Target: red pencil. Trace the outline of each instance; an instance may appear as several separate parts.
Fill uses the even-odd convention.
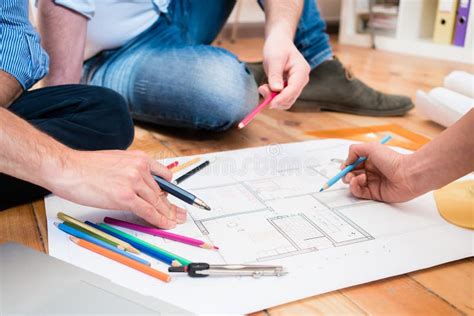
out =
[[[241,129],[248,125],[256,116],[259,113],[269,104],[278,93],[276,92],[271,92],[271,94],[260,104],[250,113],[238,124],[238,128]]]
[[[166,166],[167,169],[171,169],[177,166],[178,166],[179,162],[177,161],[175,161],[171,163]]]

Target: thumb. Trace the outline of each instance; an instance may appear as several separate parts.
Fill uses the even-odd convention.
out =
[[[268,84],[263,84],[265,85],[261,85],[258,89],[259,94],[265,99],[270,96],[271,92],[272,92]]]
[[[282,90],[284,86],[284,82],[283,77],[286,61],[283,56],[279,57],[275,56],[268,62],[267,71],[267,75],[270,88],[273,91],[278,92]]]

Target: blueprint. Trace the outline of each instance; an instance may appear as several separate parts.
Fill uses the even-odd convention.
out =
[[[129,212],[100,210],[74,204],[54,196],[46,197],[50,255],[107,277],[117,283],[146,295],[155,296],[195,313],[248,313],[326,292],[420,269],[463,258],[473,255],[474,236],[472,231],[456,227],[446,222],[439,216],[431,192],[408,203],[392,205],[357,199],[350,195],[346,185],[340,182],[325,192],[318,192],[321,185],[337,173],[351,142],[340,140],[324,140],[285,144],[203,155],[214,160],[212,164],[184,182],[182,186],[209,204],[213,211],[206,211],[172,200],[189,211],[188,221],[176,228],[174,232],[207,241],[219,246],[219,251],[206,250],[127,230],[136,236],[196,262],[224,263],[271,264],[283,265],[289,273],[285,276],[255,279],[242,277],[192,279],[184,275],[173,276],[171,283],[165,284],[79,247],[68,241],[67,236],[54,227],[57,212],[62,211],[82,220],[102,221],[105,215],[139,223],[144,222]],[[165,270],[167,266],[152,259],[154,268]],[[182,293],[191,291],[192,295],[183,300]],[[184,162],[192,157],[180,157],[180,161]]]

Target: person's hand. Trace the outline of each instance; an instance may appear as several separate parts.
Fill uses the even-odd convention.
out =
[[[343,180],[345,184],[350,184],[350,190],[353,195],[359,198],[368,199],[392,203],[407,201],[419,195],[414,189],[414,186],[408,173],[409,156],[400,154],[383,145],[376,143],[364,143],[350,146],[348,158],[342,166],[341,169],[353,163],[360,157],[367,157],[367,160],[345,176]]]
[[[131,211],[153,225],[163,228],[173,228],[178,223],[183,223],[186,219],[186,211],[170,203],[167,199],[166,194],[162,191],[154,180],[152,174],[162,177],[167,180],[171,180],[172,175],[169,170],[152,159],[142,152],[136,151],[96,151],[92,152],[80,151],[75,151],[65,156],[63,170],[55,171],[51,191],[57,195],[73,202],[94,207],[117,210]]]
[[[263,51],[263,64],[265,72],[268,78],[268,83],[259,87],[259,92],[265,99],[269,96],[271,92],[280,92],[280,94],[274,98],[270,104],[270,108],[282,109],[285,110],[291,107],[299,96],[309,80],[310,66],[302,55],[295,46],[293,42],[293,38],[283,32],[279,32],[275,30],[266,39]],[[288,85],[284,88],[284,82]]]

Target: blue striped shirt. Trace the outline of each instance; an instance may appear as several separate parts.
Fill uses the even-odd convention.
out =
[[[0,69],[12,75],[21,85],[26,90],[48,73],[48,56],[41,46],[39,36],[29,21],[28,12],[28,0],[0,0]]]

